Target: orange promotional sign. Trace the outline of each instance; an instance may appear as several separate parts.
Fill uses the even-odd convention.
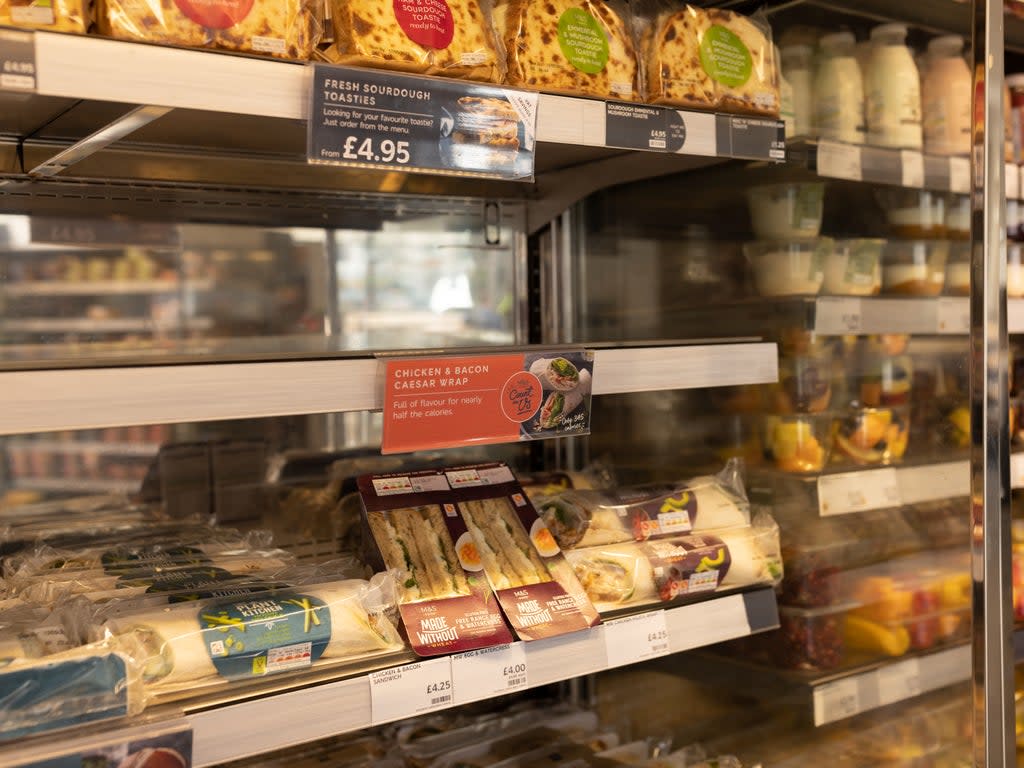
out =
[[[593,353],[584,351],[550,353],[506,354],[397,359],[386,362],[382,453],[395,453],[436,448],[512,442],[589,433],[590,397],[593,372]]]

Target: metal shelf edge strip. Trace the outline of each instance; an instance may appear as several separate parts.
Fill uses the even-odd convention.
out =
[[[0,386],[6,400],[0,415],[0,434],[248,418],[381,409],[382,405],[378,362],[373,359],[243,363],[225,363],[1,372]],[[606,394],[763,383],[777,380],[777,358],[774,344],[717,345],[598,350],[595,354],[594,394]]]
[[[371,700],[369,676],[358,677],[198,712],[187,715],[194,732],[193,764],[198,768],[370,727],[371,723]],[[769,587],[750,592],[725,596],[704,602],[665,610],[672,653],[775,628],[778,624],[774,591]],[[608,669],[602,625],[592,629],[526,644],[529,687],[541,686]]]

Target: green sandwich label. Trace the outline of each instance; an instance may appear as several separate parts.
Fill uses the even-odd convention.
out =
[[[743,85],[750,77],[752,69],[752,58],[750,52],[739,37],[729,29],[715,24],[705,33],[700,45],[700,55],[702,67],[712,79],[729,87],[737,87]]]
[[[595,18],[581,8],[570,8],[561,15],[558,24],[558,42],[563,54],[574,68],[588,74],[597,74],[603,71],[609,59],[609,45],[603,29]]]

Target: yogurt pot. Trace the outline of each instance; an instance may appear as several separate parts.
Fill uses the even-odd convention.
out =
[[[876,194],[880,203],[885,210],[892,234],[897,237],[914,238],[930,238],[945,236],[946,204],[944,195],[927,190],[889,187],[877,190]]]
[[[883,292],[890,294],[925,296],[937,296],[942,292],[946,277],[945,270],[949,249],[949,242],[940,240],[936,241],[915,240],[917,241],[888,241],[883,254]]]
[[[880,292],[882,283],[881,258],[885,240],[877,239],[849,239],[836,241],[834,249],[825,256],[823,292],[827,294],[861,296],[873,295]]]
[[[967,296],[970,292],[970,277],[971,273],[970,256],[970,244],[959,242],[952,245],[946,266],[944,294],[955,296]]]
[[[746,191],[753,230],[758,239],[775,240],[795,238],[814,238],[820,234],[823,212],[824,184],[816,182],[778,184],[754,187]]]
[[[1024,255],[1022,251],[1024,247],[1019,243],[1007,243],[1007,296],[1011,298],[1024,298]]]
[[[812,295],[820,291],[824,278],[823,266],[826,255],[832,250],[833,241],[828,238],[809,238],[788,240],[751,242],[744,245],[744,253],[750,265],[758,293],[763,296]]]

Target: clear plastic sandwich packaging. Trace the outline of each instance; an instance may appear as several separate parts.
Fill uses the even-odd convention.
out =
[[[306,576],[253,591],[245,588],[226,589],[216,597],[172,603],[146,595],[78,609],[79,618],[93,639],[118,643],[139,664],[147,702],[200,694],[233,683],[317,667],[361,670],[405,649],[394,622],[396,595],[393,573],[378,573],[370,579],[343,579],[317,582],[315,571]]]
[[[329,0],[335,42],[320,54],[327,62],[498,83],[504,79],[504,54],[494,28],[489,0],[373,0]]]
[[[95,9],[97,28],[101,34],[127,40],[259,54],[285,59],[308,60],[321,36],[322,23],[319,17],[319,5],[313,0],[217,0],[198,2],[191,0],[98,0]]]
[[[22,28],[85,34],[89,21],[89,3],[85,0],[0,0],[0,26],[10,26]]]
[[[689,599],[717,591],[764,584],[775,585],[783,577],[778,528],[771,516],[762,512],[751,522],[749,506],[740,480],[738,462],[731,461],[719,475],[701,477],[673,485],[621,490],[617,493],[571,490],[536,498],[535,503],[591,600],[603,612],[642,605]]]
[[[770,27],[762,13],[747,17],[725,9],[710,9],[659,0],[649,0],[639,12],[636,27],[642,65],[645,101],[656,104],[778,117],[780,109],[779,76]]]
[[[640,101],[639,72],[634,39],[631,31],[632,17],[629,5],[618,0],[499,0],[495,9],[495,21],[508,58],[507,82],[511,85],[533,90],[627,101]]]
[[[66,613],[23,603],[0,611],[0,742],[94,721],[136,714],[143,710],[144,700],[140,667],[128,648],[114,638],[91,643],[77,633],[74,622],[66,621]]]
[[[368,475],[359,479],[369,533],[364,540],[376,544],[367,559],[399,572],[402,591],[400,611],[412,648],[421,656],[475,649],[511,641],[510,626],[522,640],[532,640],[584,629],[599,624],[599,617],[554,539],[507,466],[498,462],[431,471],[394,475]]]

